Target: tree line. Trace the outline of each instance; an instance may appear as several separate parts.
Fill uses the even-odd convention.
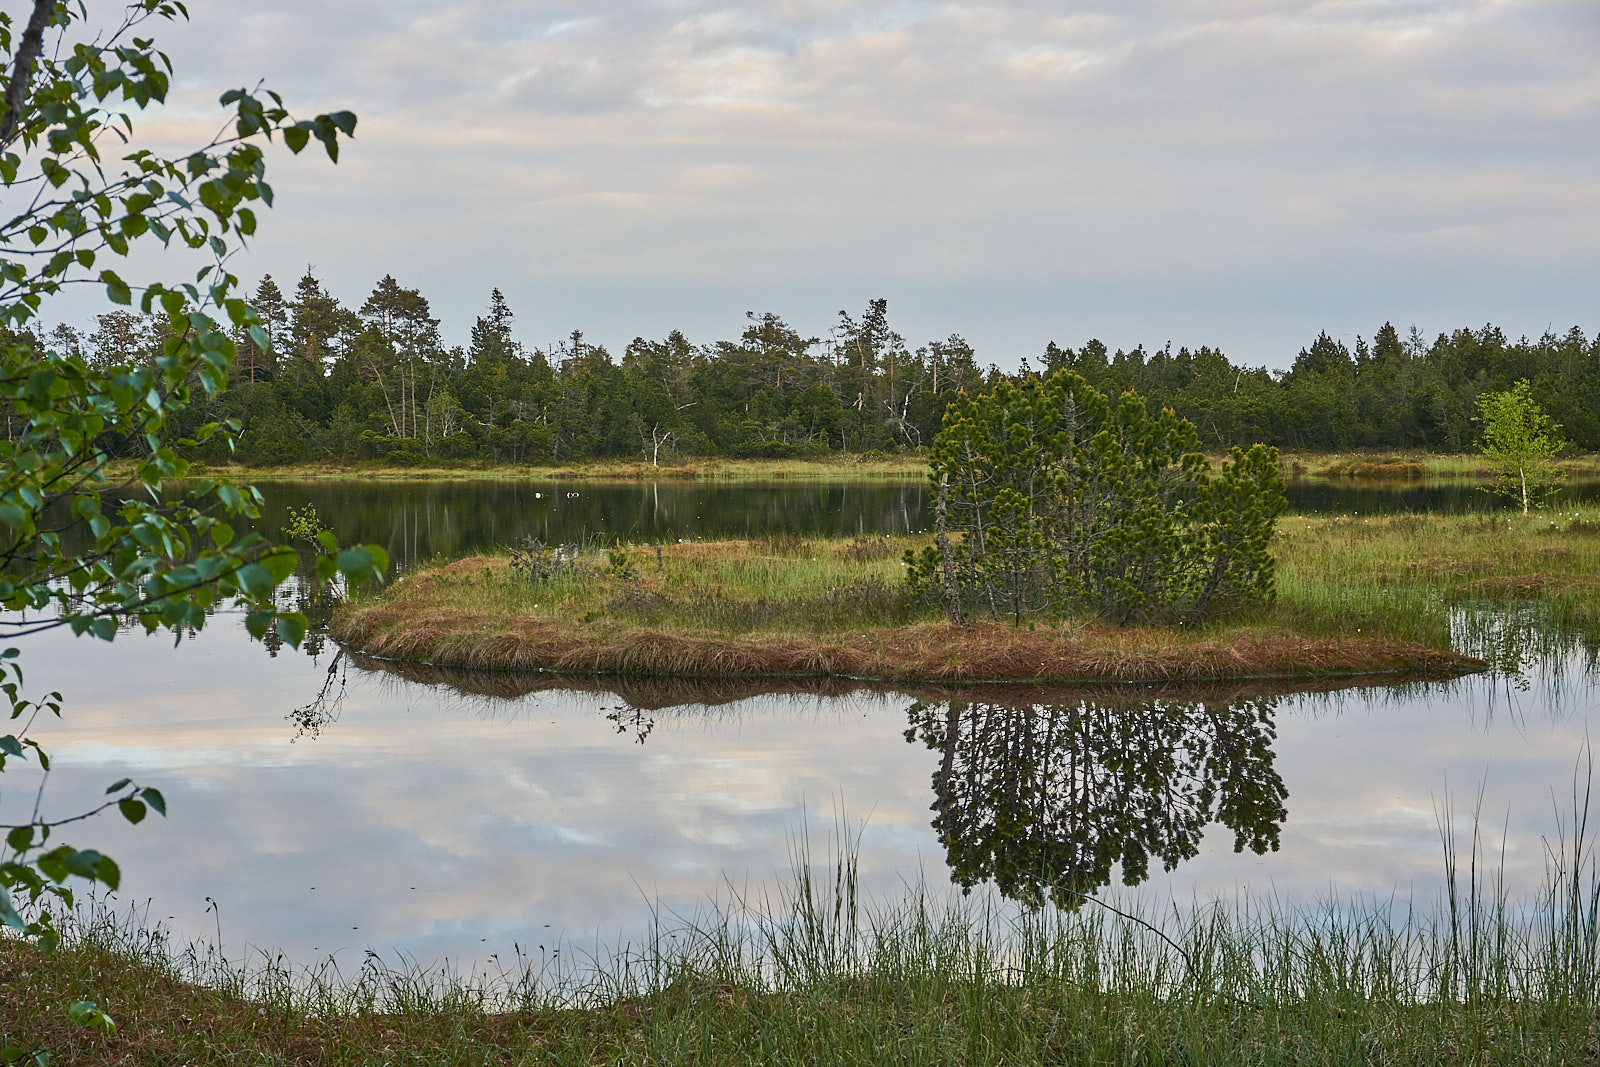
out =
[[[358,307],[341,302],[309,269],[287,295],[269,275],[261,279],[252,296],[270,343],[263,346],[241,331],[229,389],[187,411],[192,422],[239,419],[236,458],[259,465],[313,462],[564,464],[595,458],[632,458],[655,462],[682,457],[784,458],[913,450],[930,444],[952,398],[1071,369],[1109,396],[1134,388],[1155,413],[1166,406],[1192,421],[1210,451],[1259,442],[1297,450],[1375,448],[1468,451],[1479,441],[1477,397],[1527,379],[1534,397],[1578,449],[1600,450],[1600,335],[1590,341],[1579,328],[1513,341],[1493,325],[1425,337],[1414,327],[1404,337],[1389,323],[1351,348],[1323,333],[1298,353],[1287,372],[1235,364],[1214,347],[1116,350],[1094,339],[1075,349],[1051,343],[1013,375],[983,364],[959,334],[913,347],[889,325],[887,301],[873,299],[859,316],[842,312],[824,337],[804,337],[775,313],[750,314],[739,338],[696,345],[676,330],[660,340],[636,338],[617,356],[576,332],[547,350],[517,340],[512,309],[498,289],[472,327],[467,346],[446,346],[426,296],[386,275]],[[170,335],[166,317],[115,309],[86,331],[70,325],[10,338],[99,367],[152,362]],[[195,448],[201,458],[223,459],[223,443]],[[137,455],[138,440],[115,442],[112,451]]]

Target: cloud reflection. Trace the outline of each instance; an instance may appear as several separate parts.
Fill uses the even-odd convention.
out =
[[[391,675],[352,670],[339,720],[296,742],[289,714],[325,681],[327,661],[267,656],[224,623],[175,650],[163,639],[122,638],[107,648],[51,636],[29,650],[29,678],[61,686],[65,717],[42,738],[57,761],[47,798],[52,812],[71,811],[129,768],[167,794],[171,816],[130,827],[106,819],[75,829],[71,841],[103,848],[124,864],[127,899],[154,898],[151,913],[187,936],[213,935],[205,897],[219,900],[226,949],[279,947],[303,962],[330,951],[405,951],[424,963],[447,955],[462,963],[563,937],[585,945],[643,933],[653,908],[691,914],[732,885],[756,895],[786,883],[797,839],[809,832],[813,857],[824,856],[836,816],[861,826],[861,883],[867,898],[900,898],[906,883],[947,884],[946,844],[932,825],[938,755],[904,738],[910,697],[870,692],[755,696],[726,691],[722,705],[654,708],[643,745],[606,716],[620,704],[612,692],[504,689],[474,694]],[[1587,706],[1546,715],[1535,688],[1519,716],[1486,715],[1482,682],[1278,696],[1270,765],[1290,796],[1276,854],[1234,853],[1232,829],[1203,835],[1190,858],[1136,890],[1155,899],[1230,896],[1242,887],[1309,904],[1330,892],[1415,893],[1427,906],[1442,873],[1435,812],[1449,795],[1460,819],[1484,782],[1483,824],[1508,827],[1507,875],[1514,892],[1535,887],[1543,876],[1539,836],[1552,831],[1550,792],[1564,797],[1589,724]]]

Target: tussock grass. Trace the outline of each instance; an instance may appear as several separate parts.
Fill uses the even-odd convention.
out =
[[[102,918],[81,924],[53,957],[42,957],[13,938],[0,939],[0,1027],[24,1049],[50,1052],[54,1063],[205,1064],[405,1064],[572,1063],[639,1064],[905,1063],[1591,1064],[1600,1048],[1600,891],[1581,805],[1550,848],[1545,888],[1526,902],[1508,900],[1475,833],[1465,856],[1446,829],[1444,899],[1420,902],[1343,899],[1301,908],[1264,896],[1178,908],[1113,899],[1064,910],[1018,911],[914,886],[897,901],[862,900],[848,840],[831,861],[814,864],[801,852],[788,885],[768,898],[727,897],[684,919],[656,914],[648,937],[575,964],[566,956],[512,954],[475,973],[388,966],[372,955],[351,975],[329,964],[303,971],[269,955],[240,966],[197,946],[177,953],[158,930]],[[119,1024],[109,1035],[70,1024],[63,1005],[91,998]]]
[[[1429,473],[1429,466],[1424,460],[1385,456],[1367,458],[1355,457],[1334,459],[1313,470],[1316,475],[1326,477],[1370,478],[1411,480],[1425,478]],[[1491,473],[1485,467],[1485,473]]]
[[[1286,472],[1317,477],[1364,479],[1382,481],[1448,480],[1484,480],[1494,477],[1495,469],[1480,453],[1444,454],[1417,452],[1355,452],[1346,453],[1284,453],[1281,463]],[[1566,457],[1558,462],[1558,466],[1570,474],[1592,476],[1600,473],[1600,453]]]

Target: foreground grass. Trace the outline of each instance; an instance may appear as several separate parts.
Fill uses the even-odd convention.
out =
[[[0,940],[0,1028],[18,1050],[48,1052],[54,1064],[784,1064],[895,1063],[1584,1064],[1600,1051],[1600,902],[1580,823],[1577,848],[1553,847],[1545,892],[1518,908],[1480,877],[1482,857],[1474,854],[1460,873],[1447,838],[1447,897],[1431,908],[1346,901],[1304,911],[1263,900],[1142,912],[1128,903],[1017,913],[912,891],[901,901],[875,907],[856,898],[853,863],[798,868],[793,885],[776,901],[716,905],[698,921],[660,922],[645,944],[623,947],[581,968],[558,971],[519,955],[508,965],[472,975],[387,968],[373,957],[347,977],[328,966],[300,973],[271,957],[240,967],[193,948],[181,953],[139,926],[92,921],[49,958],[11,938]],[[69,1022],[65,1005],[91,999],[118,1024],[107,1034]]]
[[[678,675],[827,675],[907,681],[1206,679],[1412,670],[1426,672],[1481,666],[1467,657],[1498,657],[1490,631],[1472,621],[1504,616],[1506,607],[1532,612],[1539,632],[1600,645],[1600,516],[1568,512],[1525,517],[1518,515],[1289,518],[1279,523],[1279,599],[1273,606],[1195,628],[1117,627],[1091,619],[1016,626],[994,621],[953,627],[933,608],[906,598],[899,558],[918,538],[860,538],[850,541],[812,541],[796,537],[629,548],[622,569],[595,550],[564,576],[544,581],[518,580],[505,556],[483,556],[422,568],[379,596],[344,608],[332,628],[339,640],[376,655],[461,667]]]

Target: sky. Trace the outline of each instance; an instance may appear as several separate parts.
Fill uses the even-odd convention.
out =
[[[914,346],[958,332],[1003,369],[1058,344],[1218,346],[1237,361],[1284,368],[1322,329],[1351,343],[1389,321],[1431,333],[1494,322],[1513,336],[1600,326],[1600,8],[1593,0],[1119,0],[1095,3],[794,0],[469,0],[429,3],[412,0],[197,0],[189,22],[159,31],[177,69],[170,106],[140,128],[159,143],[186,144],[216,125],[220,90],[263,80],[301,114],[351,108],[361,123],[336,168],[314,153],[269,162],[278,203],[239,274],[249,281],[269,271],[288,289],[310,263],[334,294],[356,306],[386,272],[429,297],[449,343],[463,343],[495,286],[508,297],[523,342],[544,348],[576,328],[618,353],[631,338],[682,329],[696,343],[737,337],[749,312],[775,311],[806,335],[825,335],[839,313],[887,297],[891,324]]]

